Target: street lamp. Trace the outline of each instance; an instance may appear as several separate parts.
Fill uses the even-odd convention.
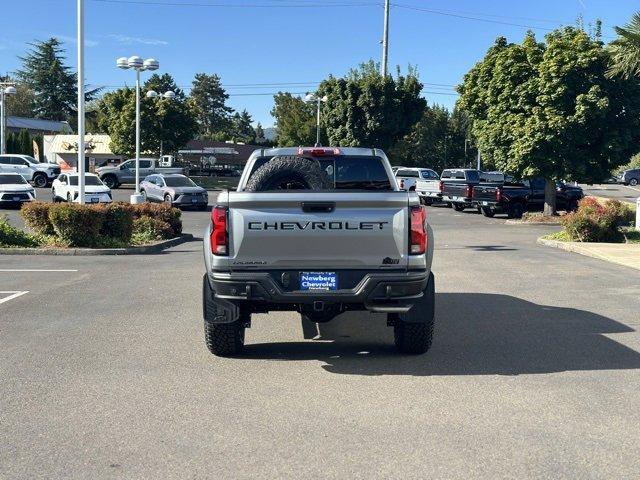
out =
[[[5,134],[6,127],[5,106],[5,99],[6,95],[14,95],[17,93],[16,89],[13,85],[5,86],[6,84],[0,83],[0,154],[5,154],[6,139]]]
[[[158,97],[163,98],[167,100],[175,100],[176,94],[172,91],[168,91],[162,94],[159,94],[153,90],[149,90],[146,94],[146,98],[150,99],[154,99]],[[162,160],[163,152],[163,141],[161,138],[160,143],[160,157]],[[162,125],[159,126],[162,128]]]
[[[153,71],[159,69],[159,62],[151,58],[144,60],[138,56],[132,56],[128,58],[122,57],[117,59],[117,67],[121,69],[134,69],[136,72],[136,142],[135,175],[136,189],[134,194],[129,198],[132,204],[142,203],[144,199],[140,192],[140,171],[139,167],[140,161],[140,72],[145,71]]]
[[[316,124],[317,130],[317,136],[316,147],[320,147],[320,113],[321,103],[325,103],[328,101],[328,97],[326,95],[323,97],[309,93],[305,97],[305,102],[317,102],[317,120]]]

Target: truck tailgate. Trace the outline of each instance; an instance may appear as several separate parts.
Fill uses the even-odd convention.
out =
[[[232,270],[282,268],[306,268],[315,270],[346,269],[407,268],[409,215],[407,192],[327,192],[291,191],[283,193],[268,193],[230,192],[228,196],[229,218],[229,265]]]

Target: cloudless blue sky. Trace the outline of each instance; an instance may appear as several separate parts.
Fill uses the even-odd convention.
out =
[[[133,73],[115,68],[116,57],[135,55],[159,59],[162,72],[171,73],[180,86],[189,86],[195,72],[219,73],[231,96],[229,104],[236,109],[246,109],[265,126],[271,126],[272,95],[263,95],[281,90],[295,92],[314,90],[315,84],[330,74],[342,75],[352,67],[371,58],[380,60],[383,17],[382,0],[85,0],[87,84],[113,86],[133,84]],[[400,65],[405,71],[408,64],[417,65],[427,100],[451,107],[455,101],[452,88],[472,65],[480,59],[498,35],[504,35],[511,41],[520,41],[529,26],[541,37],[550,29],[563,24],[574,24],[579,15],[587,25],[597,18],[603,19],[605,40],[614,38],[612,27],[627,22],[634,10],[640,10],[640,1],[626,0],[395,0],[391,12],[390,47],[390,68]],[[12,72],[20,67],[19,56],[24,54],[30,41],[56,36],[66,43],[69,65],[76,66],[76,0],[2,0],[0,23],[0,73]],[[301,85],[259,86],[254,84],[277,84],[297,82]]]

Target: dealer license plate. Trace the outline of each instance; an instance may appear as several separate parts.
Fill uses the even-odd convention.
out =
[[[327,291],[336,290],[338,289],[337,278],[337,272],[300,272],[300,290]]]

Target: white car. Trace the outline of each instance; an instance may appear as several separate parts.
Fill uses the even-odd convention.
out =
[[[59,165],[50,163],[40,163],[34,158],[27,155],[5,154],[0,156],[0,173],[15,173],[19,174],[26,180],[32,182],[37,188],[44,188],[48,185],[60,174],[61,170]]]
[[[79,195],[78,173],[61,173],[52,185],[52,196],[54,202],[63,201],[80,203]],[[85,203],[108,203],[112,202],[112,195],[111,191],[100,179],[97,175],[89,173],[85,173]]]
[[[395,173],[397,184],[400,189],[408,191],[416,190],[416,184],[419,179],[428,180],[432,179],[433,180],[439,179],[439,175],[433,170],[424,168],[400,168]]]
[[[36,199],[36,194],[34,189],[21,175],[14,173],[0,173],[0,204],[15,204],[33,201]]]

